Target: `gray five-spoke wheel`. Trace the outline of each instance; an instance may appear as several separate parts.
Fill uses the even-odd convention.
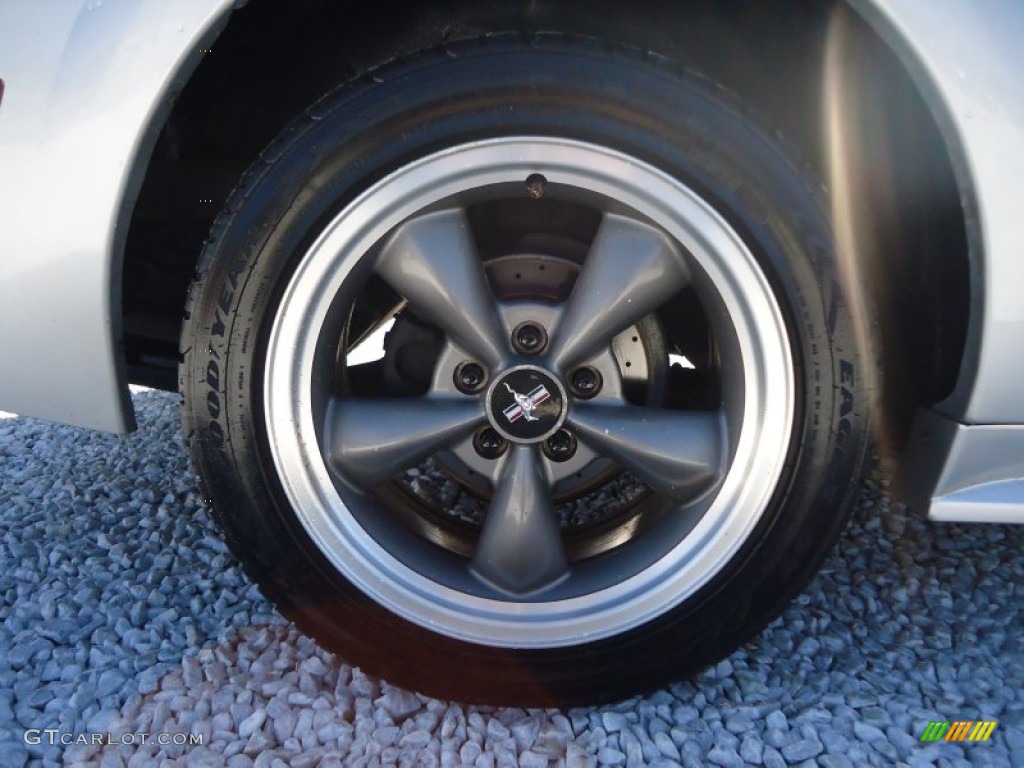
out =
[[[748,539],[777,485],[793,423],[794,387],[789,339],[773,292],[753,255],[727,221],[687,186],[633,157],[583,142],[537,137],[514,137],[461,145],[414,162],[383,179],[339,212],[305,254],[286,289],[273,324],[266,363],[264,404],[271,451],[285,490],[307,533],[332,565],[370,597],[410,621],[452,637],[496,646],[549,647],[584,642],[621,633],[669,610],[709,581]],[[599,225],[563,298],[497,293],[476,245],[466,208],[477,201],[526,195],[538,173],[545,179],[543,194],[582,202],[600,214]],[[700,298],[713,333],[721,395],[716,408],[667,407],[656,402],[638,404],[627,395],[613,343],[686,291]],[[370,280],[380,280],[401,300],[400,308],[444,335],[426,391],[404,397],[355,396],[345,387],[343,319]],[[487,509],[470,554],[448,550],[399,522],[376,491],[400,473],[438,454],[462,459],[488,487]],[[555,511],[556,487],[595,461],[632,473],[648,490],[644,512],[601,529],[608,544],[597,557],[572,555]],[[480,450],[481,430],[493,436],[487,452]]]

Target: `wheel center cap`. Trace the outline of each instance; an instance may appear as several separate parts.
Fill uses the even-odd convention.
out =
[[[566,394],[561,382],[542,368],[532,365],[521,365],[510,369],[497,376],[491,384],[486,395],[487,415],[492,426],[505,438],[515,443],[535,443],[546,439],[560,428],[565,418]]]

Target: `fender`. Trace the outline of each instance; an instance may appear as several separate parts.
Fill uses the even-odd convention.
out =
[[[1020,202],[1024,197],[1024,154],[1015,150],[1024,144],[1024,92],[1017,76],[1024,64],[1018,36],[1024,27],[1024,6],[1013,0],[992,0],[982,9],[950,0],[920,3],[915,0],[850,0],[855,8],[896,52],[926,99],[947,144],[960,192],[971,259],[971,310],[967,332],[967,349],[953,395],[932,408],[919,410],[897,473],[899,495],[937,521],[1024,523],[1024,402],[1018,391],[1024,375],[1024,357],[1019,352],[1024,333],[1024,306],[1019,287],[1024,281],[1024,230],[1019,226]]]
[[[1024,357],[1018,352],[1024,335],[1024,307],[1019,288],[1024,281],[1024,230],[1019,226],[1020,202],[1024,197],[1024,153],[1012,149],[1024,146],[1024,91],[1018,77],[1024,66],[1019,34],[1024,27],[1024,5],[1014,0],[991,0],[982,6],[949,0],[850,0],[852,5],[898,55],[924,97],[942,132],[952,161],[964,212],[972,267],[971,306],[966,355],[954,393],[934,410],[946,417],[968,425],[1024,424],[1024,400],[1018,394],[1024,375]]]
[[[0,112],[0,222],[4,250],[0,254],[0,402],[5,410],[114,433],[132,431],[135,425],[121,350],[120,305],[121,264],[128,221],[157,135],[174,96],[229,17],[233,0],[51,0],[5,4],[0,15],[0,76],[7,82]]]

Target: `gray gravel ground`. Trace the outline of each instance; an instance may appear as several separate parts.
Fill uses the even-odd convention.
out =
[[[877,472],[863,490],[854,522],[808,591],[755,641],[696,678],[613,706],[568,711],[492,709],[426,699],[379,682],[326,653],[277,615],[242,573],[215,533],[178,436],[176,397],[148,391],[134,395],[140,418],[140,432],[121,439],[20,418],[0,422],[0,766],[61,763],[61,747],[24,744],[25,728],[56,728],[66,734],[105,732],[116,742],[128,733],[201,733],[205,746],[70,746],[62,756],[70,764],[229,766],[444,765],[716,765],[721,766],[1024,765],[1024,562],[1024,527],[929,525],[890,501]],[[989,743],[922,745],[917,739],[929,720],[998,719],[999,725]]]

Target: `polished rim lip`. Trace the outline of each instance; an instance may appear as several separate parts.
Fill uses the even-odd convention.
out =
[[[285,493],[303,527],[330,562],[363,593],[397,615],[432,631],[472,643],[511,648],[542,648],[582,644],[631,630],[672,609],[709,582],[743,546],[774,494],[789,445],[795,409],[792,359],[784,320],[765,275],[738,234],[710,205],[678,180],[626,154],[584,142],[540,136],[490,139],[456,146],[418,160],[388,175],[353,201],[332,220],[302,258],[283,295],[272,329],[266,362],[264,404],[271,455]],[[437,583],[400,562],[365,531],[338,494],[320,452],[309,402],[317,338],[334,296],[357,263],[391,228],[428,206],[470,188],[523,180],[533,173],[542,173],[552,182],[584,188],[619,201],[658,224],[691,251],[730,310],[743,363],[744,393],[742,425],[729,470],[714,500],[696,526],[664,556],[625,581],[598,591],[565,599],[524,603],[471,595]]]
[[[540,443],[547,439],[560,429],[564,423],[567,416],[569,403],[566,390],[562,383],[557,376],[539,365],[527,364],[513,366],[503,371],[496,376],[487,389],[485,399],[486,407],[485,409],[489,424],[503,437],[513,443],[530,445]],[[495,412],[492,401],[493,394],[499,384],[504,382],[506,375],[522,370],[532,370],[543,374],[555,384],[558,390],[562,405],[559,417],[551,428],[541,436],[534,438],[521,438],[510,433],[500,424]]]

